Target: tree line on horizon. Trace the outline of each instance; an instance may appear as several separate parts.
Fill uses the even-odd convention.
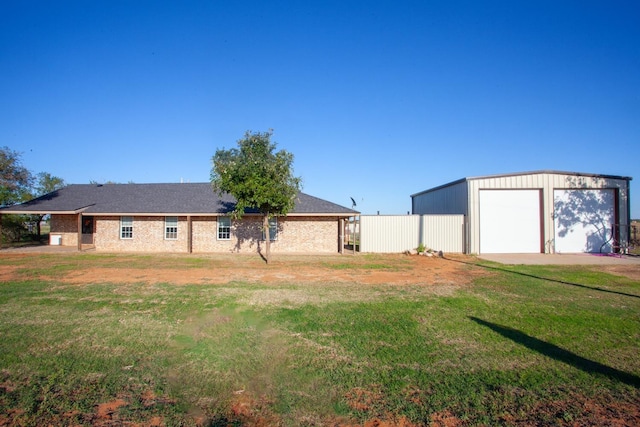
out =
[[[25,202],[56,190],[65,186],[65,182],[62,178],[55,176],[48,172],[40,172],[35,174],[26,168],[22,163],[21,154],[5,146],[0,148],[0,207],[4,207]],[[40,224],[46,215],[35,214],[31,215],[2,215],[2,233],[0,237],[3,241],[16,242],[30,236],[34,240],[40,240],[41,236]],[[29,227],[37,229],[35,234],[29,232]]]

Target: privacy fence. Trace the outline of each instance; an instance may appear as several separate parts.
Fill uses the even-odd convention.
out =
[[[360,252],[380,253],[399,253],[415,249],[422,243],[426,248],[451,253],[464,253],[466,245],[465,220],[465,215],[361,215],[356,229],[359,233],[359,246]]]

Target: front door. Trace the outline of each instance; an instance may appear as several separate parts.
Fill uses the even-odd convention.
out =
[[[83,216],[82,221],[82,244],[93,244],[94,224],[94,217],[90,216]]]

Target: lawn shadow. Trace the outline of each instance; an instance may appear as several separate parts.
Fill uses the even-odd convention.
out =
[[[565,363],[590,374],[600,374],[634,387],[640,388],[640,377],[585,358],[555,345],[541,340],[509,327],[498,325],[470,315],[469,319],[496,332],[504,337],[539,353],[556,360]]]
[[[640,299],[640,295],[631,294],[623,292],[611,290],[595,286],[592,286],[551,278],[516,271],[505,268],[478,263],[468,262],[444,257],[444,259],[478,267],[505,272],[526,277],[538,279],[557,283],[601,292],[615,294]]]

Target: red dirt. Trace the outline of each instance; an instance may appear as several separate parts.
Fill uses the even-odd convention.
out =
[[[118,265],[111,267],[84,267],[80,265],[75,269],[64,275],[51,276],[41,275],[37,278],[44,280],[52,280],[74,284],[111,283],[146,283],[150,284],[167,283],[178,285],[195,284],[222,284],[235,281],[257,283],[346,283],[372,285],[382,284],[401,285],[463,285],[480,275],[487,274],[484,270],[451,260],[434,257],[398,255],[398,268],[378,268],[356,263],[352,265],[347,261],[348,268],[337,268],[329,264],[322,266],[321,262],[298,262],[293,265],[286,261],[274,262],[270,264],[242,263],[225,268],[197,267],[173,268],[134,268]],[[6,281],[34,278],[32,270],[27,277],[20,272],[21,267],[2,265],[0,269],[0,276]]]
[[[114,413],[122,406],[126,406],[128,404],[122,399],[118,399],[116,400],[96,405],[96,413],[97,417],[104,419],[111,419]]]
[[[476,277],[487,274],[486,270],[465,263],[469,261],[473,262],[472,258],[462,255],[448,254],[445,259],[434,257],[397,255],[398,267],[394,269],[386,268],[370,268],[356,255],[357,262],[352,263],[346,254],[345,263],[349,268],[332,268],[330,263],[323,267],[322,257],[315,257],[308,263],[292,257],[297,262],[291,263],[287,258],[267,265],[261,262],[251,262],[245,257],[239,262],[235,262],[226,267],[190,267],[175,268],[159,266],[157,262],[150,268],[140,267],[128,267],[125,256],[109,267],[79,266],[65,275],[47,276],[42,274],[34,278],[34,270],[23,272],[23,259],[34,255],[27,253],[4,254],[3,258],[16,259],[18,265],[0,265],[0,280],[7,281],[39,278],[45,280],[51,280],[74,284],[111,283],[146,283],[150,284],[167,283],[178,285],[195,284],[222,284],[234,281],[256,283],[282,283],[293,282],[316,283],[334,283],[410,285],[465,285]],[[640,281],[640,269],[633,265],[598,265],[598,270]],[[388,263],[390,258],[386,258],[383,262]]]

